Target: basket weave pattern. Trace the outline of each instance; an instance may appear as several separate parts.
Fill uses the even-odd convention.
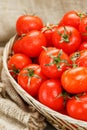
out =
[[[15,36],[13,37],[12,37],[6,45],[4,50],[3,59],[3,66],[5,70],[5,72],[9,79],[15,89],[24,100],[29,104],[30,104],[43,115],[44,115],[49,122],[58,130],[60,129],[63,130],[87,130],[87,122],[74,119],[70,117],[57,112],[52,110],[52,109],[49,108],[39,102],[29,95],[26,91],[22,89],[20,85],[17,84],[17,83],[12,77],[9,72],[8,67],[7,69],[7,64],[8,56],[10,55],[12,46],[16,36]]]

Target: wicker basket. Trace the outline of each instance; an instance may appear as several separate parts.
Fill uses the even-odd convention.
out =
[[[58,130],[60,129],[63,130],[87,130],[87,122],[74,119],[70,117],[57,112],[47,107],[36,100],[31,96],[17,84],[17,83],[12,77],[9,72],[7,67],[7,63],[8,57],[11,52],[11,48],[16,37],[15,35],[14,37],[12,37],[6,45],[4,50],[3,59],[3,64],[5,71],[5,72],[13,86],[22,98],[29,104],[30,104],[38,110],[41,114],[45,116],[48,121]]]

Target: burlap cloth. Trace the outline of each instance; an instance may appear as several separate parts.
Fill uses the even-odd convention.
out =
[[[35,14],[41,17],[44,22],[44,23],[48,23],[47,22],[56,24],[64,14],[66,12],[70,10],[77,10],[86,11],[87,9],[86,4],[87,6],[87,0],[0,0],[0,45],[5,45],[6,43],[10,38],[11,37],[15,34],[16,30],[15,29],[15,25],[17,18],[21,15],[26,13],[29,14],[29,13],[31,14]]]
[[[46,126],[46,124],[44,120],[45,118],[39,113],[30,105],[26,104],[21,98],[15,90],[9,81],[4,71],[2,61],[2,53],[4,48],[0,48],[0,78],[1,76],[0,81],[0,130],[43,130]]]
[[[46,124],[46,123],[42,115],[35,110],[34,108],[29,105],[26,104],[23,100],[13,88],[11,84],[9,82],[4,72],[3,67],[2,60],[3,48],[7,42],[16,32],[15,25],[17,18],[21,15],[26,13],[35,14],[41,17],[45,24],[47,22],[56,24],[64,14],[66,12],[70,10],[77,10],[86,11],[87,0],[44,0],[0,0],[0,46],[4,46],[0,48],[0,91],[0,130],[42,130],[45,128]]]

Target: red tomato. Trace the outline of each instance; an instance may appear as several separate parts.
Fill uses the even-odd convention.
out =
[[[42,82],[46,79],[44,75],[42,74],[41,67],[39,65],[35,64],[31,64],[22,69],[18,75],[18,76],[17,80],[19,85],[27,92],[32,96],[34,97],[37,96],[39,88]]]
[[[65,107],[61,110],[57,112],[59,112],[64,115],[67,115],[67,111]]]
[[[63,49],[63,51],[64,51],[68,54],[72,53],[78,49],[80,45],[81,41],[81,37],[79,31],[73,27],[69,26],[64,26],[66,27],[61,26],[57,29],[58,30],[54,32],[52,36],[53,43],[55,47]]]
[[[45,48],[41,53],[39,57],[39,61],[43,74],[47,76],[49,78],[60,78],[64,70],[65,71],[67,69],[69,62],[69,58],[67,54],[60,49],[58,49],[54,47],[47,47],[49,48]]]
[[[87,67],[75,67],[77,68],[73,68],[65,71],[64,72],[61,77],[61,83],[64,89],[68,92],[72,94],[77,94],[82,92],[86,92],[87,90]]]
[[[23,37],[22,38],[18,37],[17,38],[14,42],[12,48],[13,53],[20,53],[21,51],[21,47],[22,49],[21,44],[22,43],[20,43]]]
[[[86,14],[81,12],[79,12],[72,10],[73,11],[66,12],[59,23],[59,26],[63,26],[67,25],[75,27],[77,29],[79,29],[79,25],[81,21],[85,16],[86,18]]]
[[[58,26],[56,25],[51,24],[44,26],[42,29],[42,31],[43,33],[46,38],[47,43],[47,47],[49,47],[53,46],[52,40],[52,36],[53,32],[57,30]]]
[[[41,30],[42,26],[43,28],[43,23],[42,19],[37,16],[31,15],[25,15],[21,16],[17,19],[16,24],[16,28],[18,35],[26,34],[27,33],[32,30]]]
[[[44,35],[42,35],[44,34],[39,31],[33,30],[35,31],[32,31],[25,36],[21,39],[16,41],[13,46],[13,49],[14,53],[21,53],[25,54],[30,57],[35,57],[39,56],[39,55],[42,50],[42,46],[46,46],[46,40]]]
[[[85,17],[85,18],[81,20],[79,27],[79,30],[81,34],[83,41],[87,41],[87,17]]]
[[[87,93],[83,95],[78,97],[73,97],[71,100],[70,98],[66,104],[67,111],[68,115],[79,120],[87,121]]]
[[[80,51],[86,49],[87,51],[87,41],[85,41],[82,43],[81,44],[78,50]]]
[[[70,58],[72,66],[82,66],[87,67],[87,50],[81,50],[83,51],[74,52],[74,53],[70,55]]]
[[[20,53],[16,54],[13,55],[13,57],[12,55],[8,61],[8,68],[13,77],[16,78],[16,77],[20,71],[21,70],[26,66],[27,66],[27,65],[32,63],[31,59],[25,55]]]
[[[45,81],[44,81],[40,87],[39,92],[39,101],[43,104],[54,110],[58,111],[63,109],[64,105],[64,100],[62,95],[62,91],[60,81],[54,79],[50,79]]]

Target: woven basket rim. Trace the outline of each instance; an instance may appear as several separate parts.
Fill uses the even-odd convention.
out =
[[[49,108],[41,103],[35,99],[30,95],[23,89],[22,88],[13,78],[10,74],[8,69],[7,66],[7,62],[8,56],[11,50],[11,48],[13,44],[14,38],[15,40],[16,35],[14,36],[6,43],[3,54],[3,66],[5,70],[6,74],[8,77],[10,81],[14,83],[16,87],[13,86],[22,98],[28,98],[37,104],[44,110],[45,110],[49,113],[56,117],[60,118],[61,120],[65,120],[70,123],[79,125],[79,126],[87,128],[87,122],[85,121],[75,119],[67,115],[64,115]],[[23,93],[24,94],[22,97],[22,95],[19,93]],[[27,97],[23,97],[24,96],[25,96]]]

